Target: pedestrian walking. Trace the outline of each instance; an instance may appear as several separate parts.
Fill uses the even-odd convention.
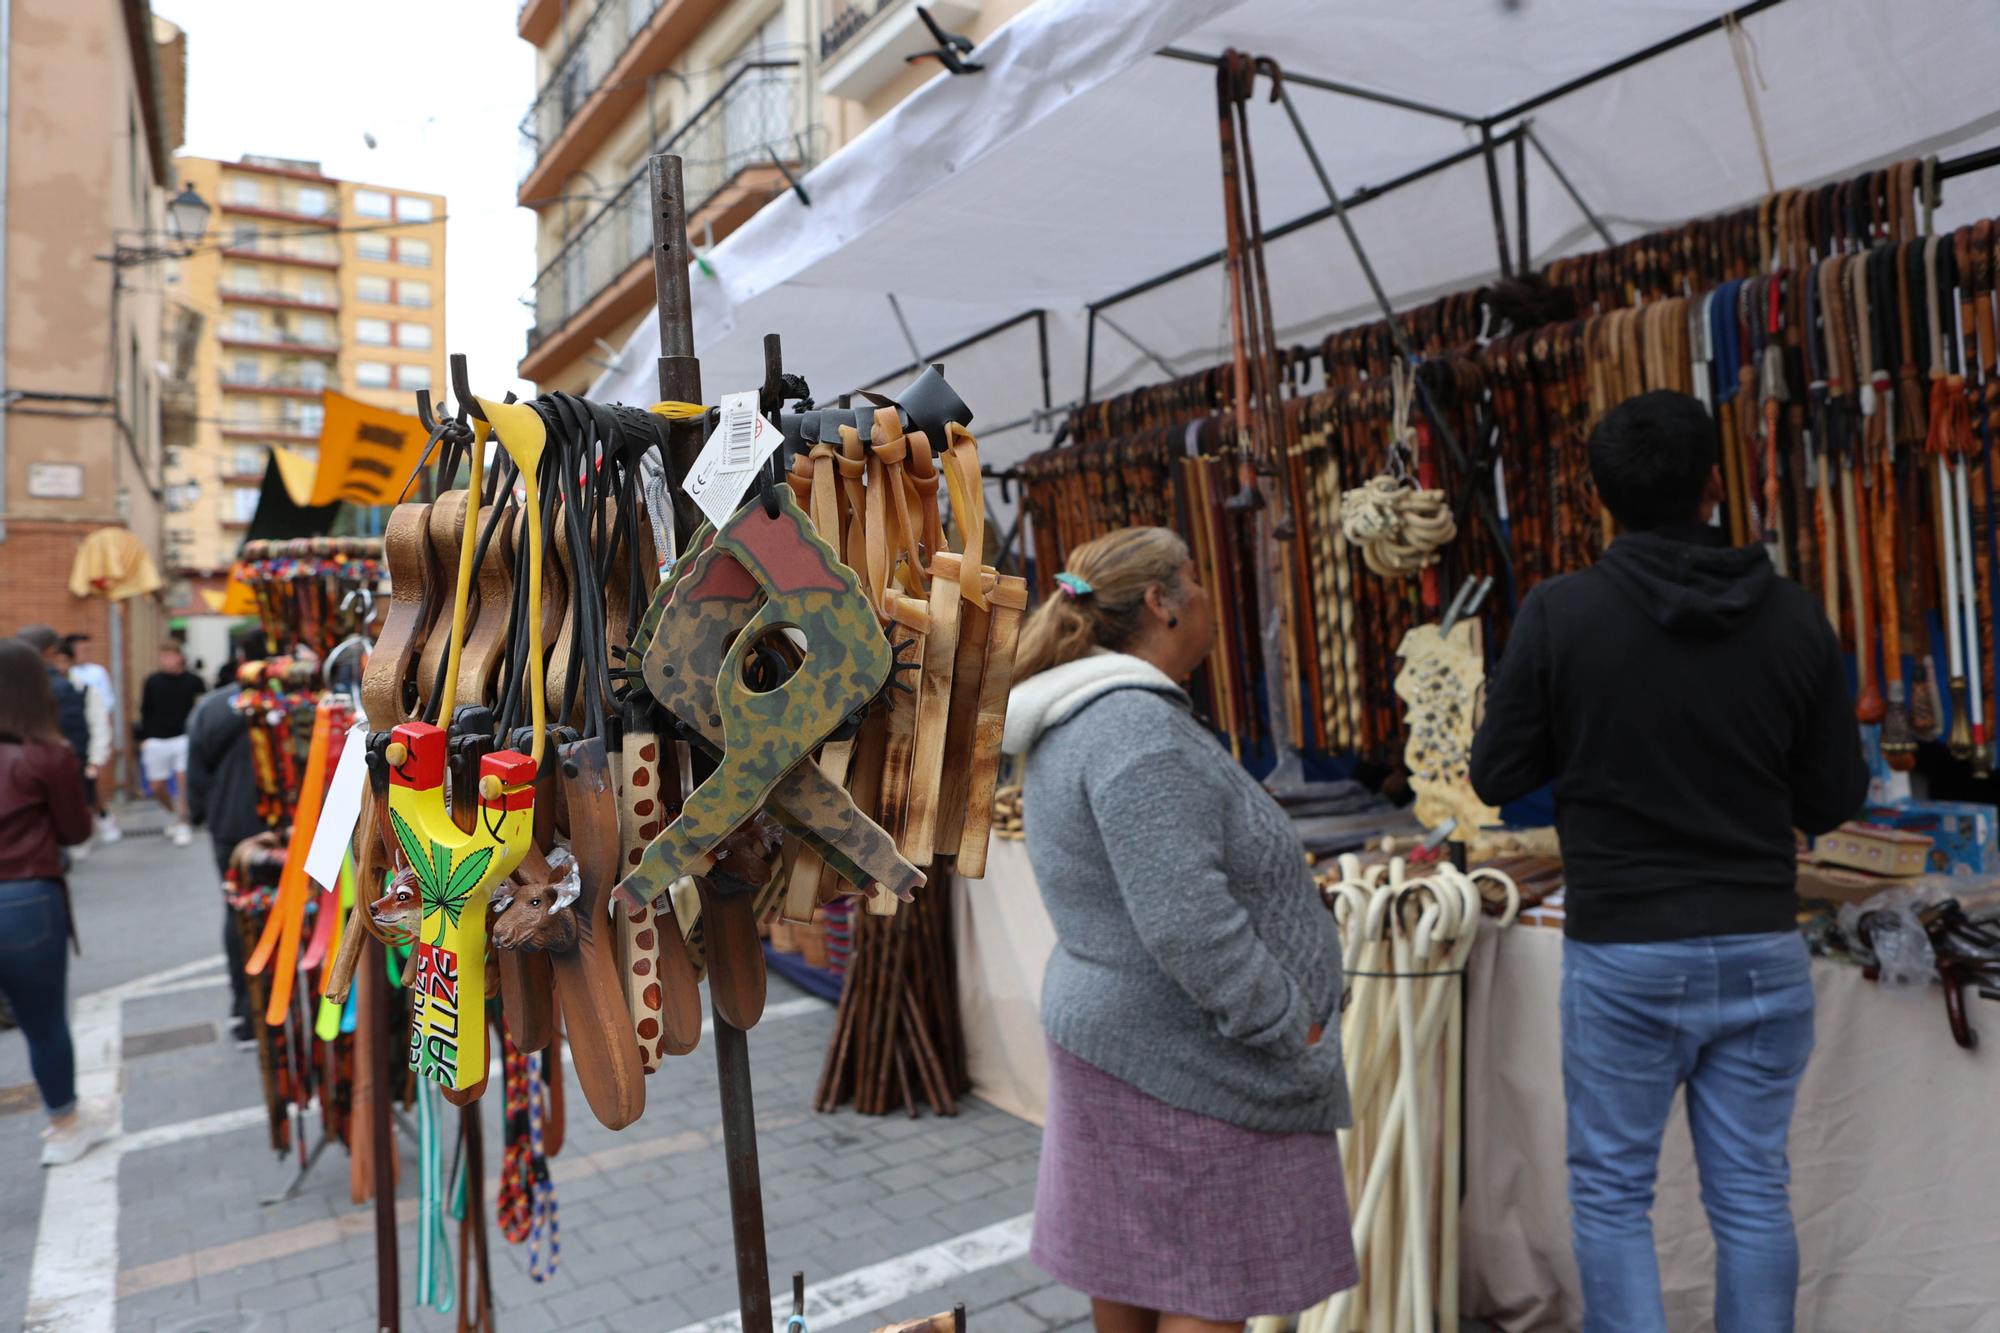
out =
[[[141,773],[155,798],[173,818],[167,833],[176,845],[187,846],[192,840],[187,807],[188,745],[186,731],[188,715],[206,688],[202,679],[189,671],[181,645],[168,641],[159,650],[159,669],[149,675],[142,688],[140,715],[134,730],[140,742]]]
[[[88,735],[88,746],[83,773],[87,798],[96,821],[97,840],[105,844],[116,843],[121,835],[104,799],[104,787],[108,784],[114,740],[117,733],[109,702],[108,675],[101,666],[77,662],[76,647],[86,636],[72,634],[62,637],[57,650],[57,665],[83,697]],[[73,858],[80,859],[91,845],[88,841],[72,851]]]
[[[56,701],[45,659],[29,641],[0,640],[0,987],[27,1041],[30,1064],[49,1122],[44,1131],[43,1165],[71,1163],[111,1133],[110,1118],[99,1108],[80,1105],[75,1092],[75,1057],[66,1015],[67,961],[74,933],[61,848],[83,843],[92,826],[83,790],[81,765],[60,732]]]
[[[243,840],[267,831],[260,812],[249,723],[236,707],[241,686],[233,681],[201,697],[188,718],[187,803],[191,820],[209,831],[218,878],[225,876],[233,852]],[[233,1035],[240,1046],[254,1042],[250,1001],[244,969],[245,946],[233,911],[223,902],[222,935],[231,990]]]
[[[1561,1023],[1572,1227],[1588,1333],[1666,1333],[1650,1213],[1664,1124],[1682,1087],[1717,1258],[1716,1326],[1734,1333],[1791,1331],[1800,1260],[1789,1206],[1787,1141],[1797,1088],[1815,1040],[1807,946],[1798,931],[1794,829],[1826,833],[1860,808],[1869,782],[1839,647],[1825,616],[1803,585],[1778,577],[1763,546],[1733,547],[1710,521],[1722,494],[1717,427],[1693,397],[1658,390],[1629,399],[1604,416],[1587,445],[1596,491],[1622,531],[1593,568],[1540,583],[1522,605],[1487,696],[1469,767],[1479,797],[1500,806],[1552,781],[1567,881]]]
[[[1238,1327],[1251,1315],[1308,1309],[1357,1280],[1336,1131],[1350,1123],[1336,1009],[1341,991],[1340,942],[1285,811],[1215,743],[1179,686],[1211,651],[1216,621],[1182,538],[1165,528],[1126,528],[1075,548],[1054,595],[1025,624],[1003,748],[1026,759],[1024,798],[1028,853],[1057,935],[1040,1004],[1051,1066],[1031,1257],[1050,1274],[1091,1296],[1097,1333],[1189,1333]]]
[[[89,727],[84,698],[60,665],[61,638],[53,628],[45,624],[31,624],[20,629],[15,636],[29,645],[42,659],[56,708],[58,732],[74,751],[80,767],[87,766],[90,747]]]

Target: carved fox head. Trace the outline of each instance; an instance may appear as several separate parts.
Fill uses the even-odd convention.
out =
[[[422,906],[420,886],[415,876],[405,871],[395,876],[385,893],[370,904],[370,914],[377,927],[384,931],[414,932],[420,927]]]

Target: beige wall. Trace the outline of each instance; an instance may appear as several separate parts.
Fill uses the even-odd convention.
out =
[[[124,526],[161,561],[163,464],[158,367],[162,268],[157,264],[108,262],[118,245],[142,246],[162,222],[164,162],[156,161],[149,140],[158,133],[170,151],[179,135],[180,109],[165,117],[132,61],[134,37],[147,47],[162,37],[171,44],[163,65],[180,60],[179,31],[139,9],[132,28],[120,0],[69,0],[65,4],[12,5],[9,40],[4,293],[6,311],[4,385],[16,398],[5,409],[4,537],[0,537],[0,586],[7,589],[1,633],[34,621],[93,636],[88,657],[118,669],[127,700],[133,697],[164,628],[160,598],[140,597],[121,604],[122,661],[111,657],[111,611],[102,598],[73,598],[66,587],[76,548],[90,532]],[[71,498],[30,495],[29,479],[47,468],[81,470],[81,494]]]
[[[445,382],[445,198],[425,192],[252,168],[240,164],[183,156],[180,173],[213,207],[209,245],[180,265],[179,299],[205,317],[193,370],[196,411],[193,447],[183,452],[172,480],[197,486],[200,498],[170,521],[184,536],[174,546],[182,569],[226,570],[244,536],[243,517],[261,480],[272,443],[313,456],[320,403],[317,393],[245,393],[227,389],[245,368],[257,378],[295,379],[306,385],[321,366],[326,386],[368,402],[410,411],[419,371],[428,370],[434,395]],[[239,257],[232,243],[237,226],[255,230],[255,249],[308,258],[326,256],[332,268]],[[327,338],[333,353],[242,345],[285,338]],[[388,324],[391,345],[363,345],[358,338],[364,319]],[[358,203],[363,192],[389,196],[390,218],[364,215]],[[405,283],[428,287],[428,305],[402,304]],[[430,221],[397,221],[410,213],[404,201],[427,203]],[[232,300],[229,292],[272,292],[278,303]],[[329,211],[318,223],[293,214],[316,204]],[[428,246],[428,263],[413,263],[412,242]],[[429,330],[428,347],[414,345],[411,327]],[[389,385],[363,383],[386,369]]]
[[[830,97],[824,98],[824,118],[831,134],[831,150],[844,146],[924,84],[938,77],[948,77],[934,60],[906,67],[863,102]],[[956,30],[977,44],[1032,4],[1035,0],[981,0],[977,19],[956,26]],[[814,60],[818,59],[818,34],[831,15],[844,6],[844,0],[810,0],[815,13],[812,34]]]
[[[927,81],[944,75],[934,63],[905,68],[863,102],[831,98],[820,94],[819,38],[822,29],[847,0],[737,0],[727,5],[678,52],[668,71],[651,78],[651,116],[644,99],[591,146],[578,169],[529,204],[537,211],[537,273],[541,275],[642,166],[648,153],[698,111],[728,75],[725,66],[749,40],[774,19],[787,53],[800,58],[805,123],[817,127],[816,159],[837,150]],[[592,337],[571,339],[575,346],[545,341],[539,361],[566,356],[565,362],[527,366],[542,388],[581,392],[599,375],[608,356],[600,342],[616,349],[650,313],[633,314],[627,304],[591,318],[604,326],[597,329],[573,314],[565,329],[579,328]],[[528,100],[539,93],[599,5],[581,0],[570,5],[537,50],[537,78]],[[983,40],[1033,0],[982,0],[977,19],[957,26],[975,41]],[[728,230],[697,231],[691,238],[697,246],[724,238]],[[682,146],[692,162],[702,147],[684,140]],[[783,188],[774,173],[762,188]],[[588,281],[602,282],[606,275],[594,272]],[[741,212],[725,218],[740,225]]]
[[[159,472],[158,387],[153,378],[160,310],[158,267],[127,268],[119,274],[118,327],[108,330],[113,311],[114,266],[106,262],[118,235],[157,226],[161,199],[151,176],[139,99],[127,56],[123,18],[117,0],[84,0],[61,6],[16,6],[13,15],[8,173],[6,383],[9,390],[113,398],[93,417],[55,418],[29,414],[25,402],[9,413],[7,517],[129,523],[142,538],[157,533]],[[35,499],[26,491],[28,465],[46,460],[82,462],[86,482],[81,500]],[[36,410],[84,412],[89,404],[53,404]],[[78,78],[78,69],[100,70],[104,78]]]
[[[582,163],[537,205],[537,273],[550,265],[568,242],[644,165],[655,144],[669,137],[718,90],[730,72],[724,65],[774,19],[786,54],[801,58],[804,77],[810,81],[818,28],[812,26],[814,0],[733,0],[677,53],[667,71],[651,77],[651,116],[644,98],[593,146]],[[569,8],[565,22],[537,50],[537,85],[527,94],[531,102],[560,60],[568,43],[596,6],[578,2]],[[592,349],[539,376],[542,389],[581,392],[599,375],[607,356],[602,347]],[[616,349],[645,316],[629,316],[608,325],[596,335]],[[808,93],[805,106],[817,104]]]
[[[689,44],[667,73],[654,79],[652,126],[663,140],[713,93],[728,74],[722,65],[767,22],[782,14],[786,42],[804,52],[817,37],[806,29],[812,0],[735,0]],[[648,115],[643,100],[626,119],[602,139],[581,168],[566,179],[555,196],[570,200],[538,209],[537,271],[562,247],[564,240],[602,206],[598,199],[583,196],[610,195],[642,168],[650,151]],[[554,47],[538,48],[538,72],[545,80]],[[573,25],[590,6],[580,4],[571,10]]]
[[[344,182],[340,188],[343,257],[340,279],[341,390],[366,402],[411,411],[414,389],[428,386],[438,398],[445,383],[445,290],[444,197],[420,192]],[[394,219],[362,215],[355,202],[358,192],[391,195]],[[363,344],[358,333],[363,320],[390,324],[393,345]],[[363,383],[365,368],[388,367],[393,381],[388,387]],[[409,200],[427,205],[432,222],[404,222]],[[389,258],[369,257],[363,247],[388,242]],[[407,299],[427,289],[427,305],[410,304]],[[428,346],[408,336],[417,329],[425,330]],[[413,262],[419,246],[428,251],[428,263]],[[388,286],[388,301],[379,300],[382,285]]]

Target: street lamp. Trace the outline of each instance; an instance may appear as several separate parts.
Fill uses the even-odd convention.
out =
[[[126,268],[191,257],[205,236],[212,207],[189,185],[167,204],[164,231],[151,231],[115,233],[113,254],[98,257],[111,263],[115,273]]]
[[[203,239],[212,207],[189,184],[166,206],[168,232],[175,240],[192,247]]]

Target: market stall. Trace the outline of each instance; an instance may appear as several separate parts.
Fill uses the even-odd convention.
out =
[[[1991,608],[2000,562],[1987,434],[1995,355],[1990,125],[1960,110],[1984,56],[1952,33],[1975,9],[1894,24],[1881,0],[1759,1],[1729,15],[1678,1],[1610,14],[1581,1],[1408,19],[1386,7],[1334,26],[1307,0],[1176,0],[1134,13],[1107,0],[1043,0],[981,47],[982,72],[925,88],[690,269],[668,158],[653,176],[661,324],[638,333],[588,398],[481,399],[456,360],[453,413],[422,411],[435,499],[397,506],[385,543],[393,599],[359,690],[368,725],[333,838],[360,883],[322,985],[330,1003],[408,986],[410,1023],[385,1026],[416,1087],[426,1256],[449,1215],[484,1267],[477,1103],[497,1073],[509,1104],[505,1212],[539,1237],[566,1076],[610,1130],[645,1114],[647,1078],[707,1040],[716,1048],[746,1327],[770,1321],[745,1037],[763,1013],[765,926],[794,943],[838,897],[846,968],[815,1107],[949,1115],[967,1088],[1034,1119],[1046,1085],[1036,1004],[1052,937],[1021,843],[993,839],[1002,729],[1022,615],[1076,545],[1128,523],[1180,529],[1223,627],[1190,692],[1232,761],[1276,773],[1358,957],[1377,949],[1353,1022],[1376,1024],[1353,1066],[1365,1153],[1350,1171],[1377,1303],[1402,1261],[1510,1327],[1561,1326],[1571,1302],[1559,1195],[1552,931],[1524,924],[1479,944],[1481,906],[1512,923],[1520,886],[1425,856],[1363,867],[1340,856],[1389,832],[1476,838],[1499,814],[1458,797],[1482,669],[1536,581],[1588,564],[1609,537],[1579,446],[1609,405],[1649,387],[1693,391],[1723,420],[1729,530],[1817,592],[1853,657],[1888,796],[1918,746],[1990,769],[1996,673]],[[1822,990],[1848,1022],[1824,1038],[1801,1152],[1843,1150],[1887,1121],[1851,1121],[1844,1082],[1870,1076],[1899,1013],[1823,963]],[[1929,1232],[1895,1246],[1896,1271],[1847,1262],[1861,1225],[1896,1215],[1850,1189],[1810,1195],[1824,1264],[1878,1277],[1883,1309],[1957,1309],[1955,1254]],[[334,909],[295,872],[274,903],[284,956]],[[1902,1047],[1934,1084],[1968,1063],[1933,1035]],[[1213,141],[1221,113],[1225,247],[1215,250]],[[1950,1097],[1880,1108],[1907,1124],[1950,1114]],[[972,436],[973,404],[999,404],[999,452]],[[1663,1200],[1662,1237],[1694,1234],[1684,1198]],[[1048,450],[1025,426],[1062,404],[1066,431]],[[427,1258],[420,1295],[441,1311],[454,1302]],[[302,784],[315,804],[330,776],[327,744]],[[1929,1180],[1949,1164],[1912,1153],[1901,1179]],[[1349,777],[1415,798],[1414,819]],[[470,1185],[462,1198],[445,1168],[456,1138]],[[1699,1247],[1676,1241],[1669,1267],[1692,1273]],[[1430,1219],[1454,1239],[1429,1267]]]

